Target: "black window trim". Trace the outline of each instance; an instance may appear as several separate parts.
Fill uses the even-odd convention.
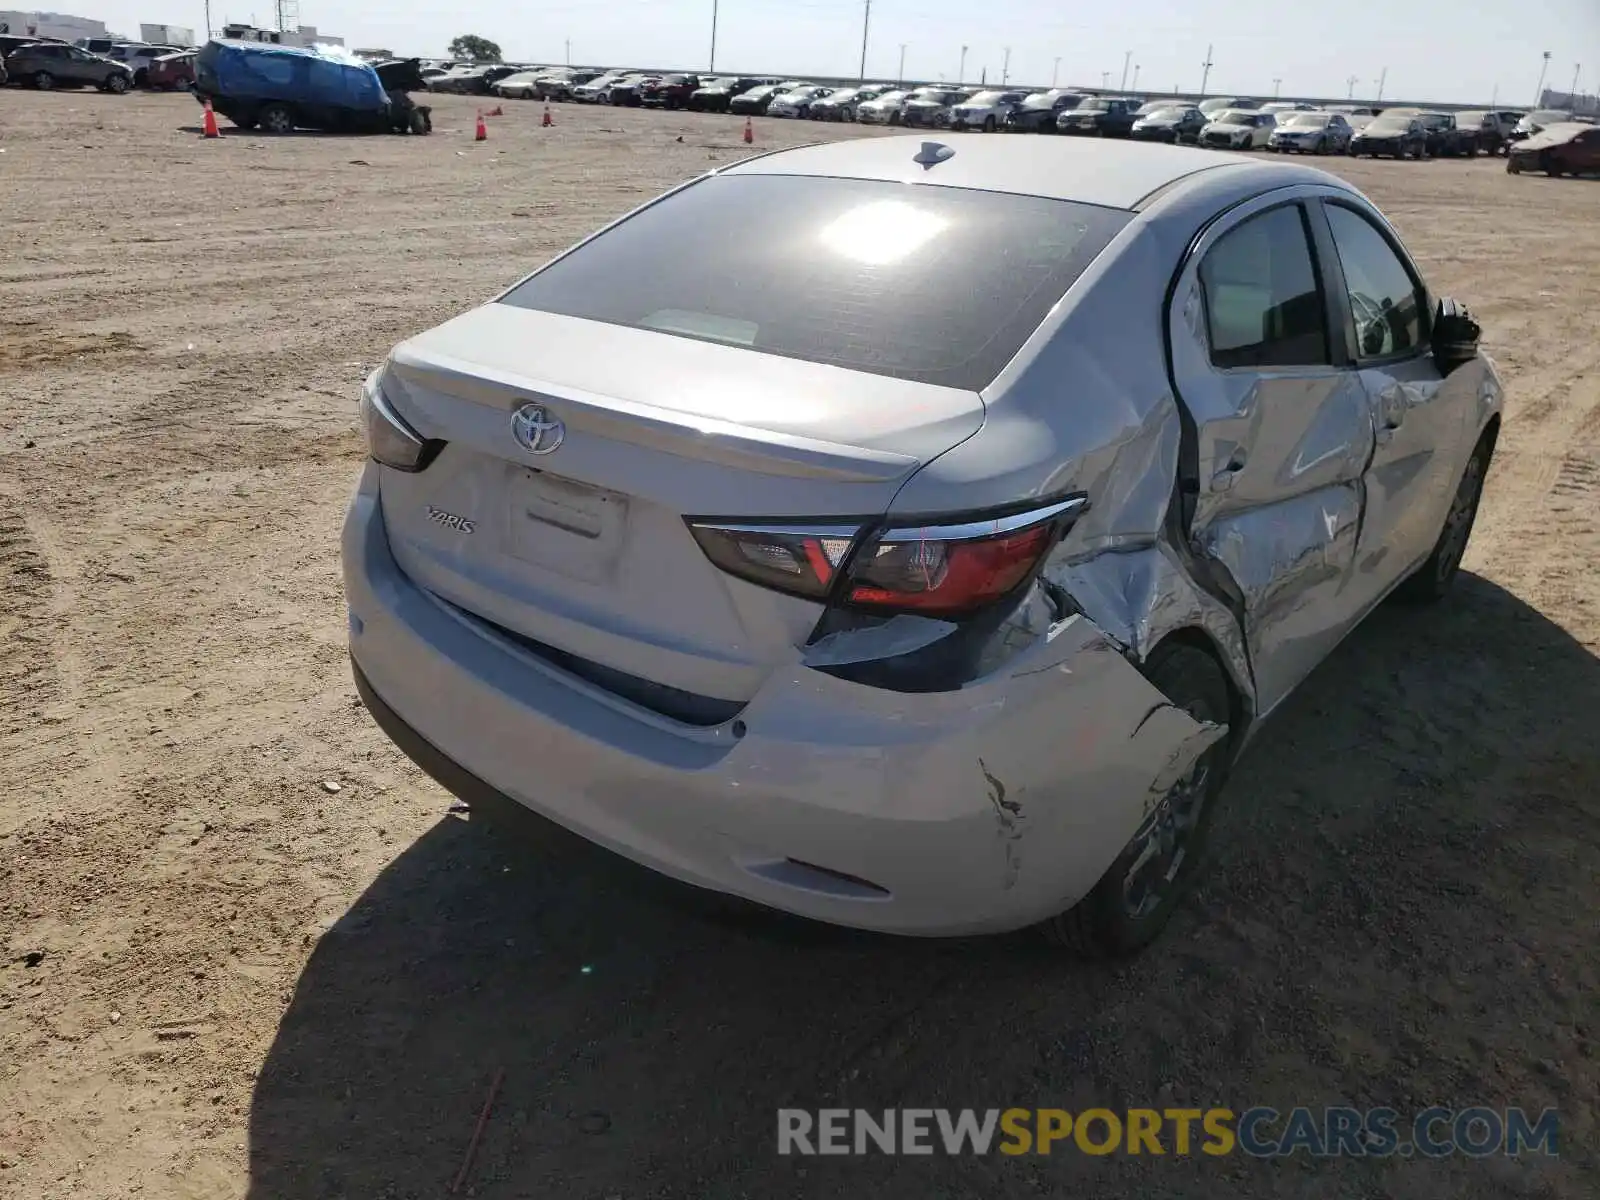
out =
[[[1328,298],[1330,310],[1337,309],[1344,331],[1340,341],[1345,349],[1347,360],[1358,369],[1376,368],[1408,362],[1430,355],[1434,298],[1410,256],[1382,220],[1373,221],[1373,214],[1356,203],[1334,197],[1316,197],[1309,214],[1319,242],[1326,244],[1322,256],[1328,264],[1324,286],[1332,291]],[[1343,271],[1332,229],[1325,210],[1330,205],[1348,210],[1371,226],[1395,255],[1410,279],[1419,299],[1419,338],[1416,346],[1384,356],[1368,357],[1361,355],[1353,310],[1350,304],[1348,284]]]
[[[1348,301],[1342,290],[1335,295],[1330,294],[1325,260],[1332,247],[1330,238],[1325,247],[1317,235],[1317,221],[1313,220],[1307,205],[1316,197],[1293,197],[1256,209],[1226,226],[1196,263],[1195,269],[1205,321],[1207,361],[1211,370],[1225,375],[1239,372],[1274,373],[1349,370],[1354,365],[1342,326],[1348,323],[1353,332],[1353,323],[1348,313]],[[1243,364],[1236,366],[1224,366],[1217,363],[1211,341],[1210,298],[1200,273],[1206,258],[1230,234],[1251,221],[1283,208],[1298,207],[1315,283],[1322,302],[1324,333],[1328,362],[1312,364]],[[1335,309],[1335,299],[1344,301],[1341,308]],[[1206,235],[1203,228],[1196,240]],[[1332,264],[1337,271],[1336,256]]]

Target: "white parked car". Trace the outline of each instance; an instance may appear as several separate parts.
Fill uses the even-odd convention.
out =
[[[1021,106],[1028,96],[1026,91],[985,90],[978,93],[951,108],[951,127],[958,130],[967,129],[980,129],[985,132],[993,132],[1005,123],[1007,117]]]
[[[885,90],[880,87],[868,86],[837,90],[826,96],[811,102],[809,112],[810,119],[832,121],[855,121],[860,106],[879,97]]]
[[[793,88],[774,97],[766,110],[766,115],[770,117],[805,119],[809,116],[812,104],[829,96],[832,89],[807,85]]]
[[[349,640],[359,695],[397,744],[482,816],[528,812],[677,879],[836,924],[931,936],[1042,926],[1054,941],[1094,954],[1129,954],[1153,940],[1196,877],[1230,767],[1264,720],[1384,598],[1442,599],[1457,575],[1501,421],[1501,385],[1464,310],[1433,296],[1393,227],[1355,187],[1311,166],[1119,140],[919,135],[833,141],[749,158],[675,189],[553,259],[498,298],[399,344],[364,385],[360,411],[370,453],[342,534]]]
[[[872,100],[857,105],[856,121],[861,124],[875,124],[890,125],[899,124],[902,107],[912,93],[908,90],[896,89],[884,93]]]
[[[1209,123],[1201,130],[1199,143],[1202,147],[1223,149],[1250,150],[1267,147],[1277,125],[1274,116],[1267,111],[1228,109],[1215,114]]]

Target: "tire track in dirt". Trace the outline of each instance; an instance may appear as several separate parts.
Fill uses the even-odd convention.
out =
[[[13,497],[0,494],[0,645],[6,648],[0,656],[0,744],[33,724],[38,707],[60,697],[60,680],[53,668],[50,639],[41,626],[52,605],[54,583],[46,556],[41,553]]]

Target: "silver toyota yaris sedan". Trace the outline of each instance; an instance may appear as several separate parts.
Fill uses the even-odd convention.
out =
[[[479,812],[517,805],[677,879],[832,923],[919,935],[998,931],[1033,925],[1084,953],[1129,953],[1155,937],[1195,874],[1229,765],[1269,712],[1388,594],[1436,599],[1456,576],[1500,423],[1502,388],[1465,309],[1434,297],[1388,221],[1351,185],[1309,167],[1120,141],[981,139],[951,146],[894,136],[757,156],[680,187],[592,236],[485,305],[401,344],[365,385],[361,408],[371,456],[346,518],[343,549],[356,684],[390,737]]]

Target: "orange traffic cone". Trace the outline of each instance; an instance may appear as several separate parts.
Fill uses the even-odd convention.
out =
[[[745,144],[753,144],[753,128],[751,118],[747,117],[743,133],[743,140]]]
[[[542,127],[550,127],[554,124],[549,105],[546,104],[543,111]]]
[[[204,103],[203,128],[203,135],[207,138],[217,138],[221,136],[217,121],[211,102],[208,98]]]
[[[480,111],[477,116],[474,138],[475,142],[481,142],[487,140],[487,130],[483,113]]]

